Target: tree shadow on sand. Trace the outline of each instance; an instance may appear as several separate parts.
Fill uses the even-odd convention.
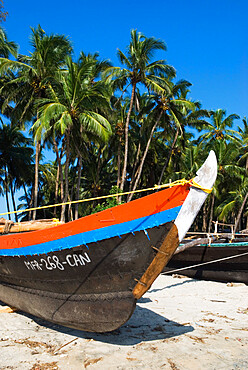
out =
[[[153,293],[161,291],[172,288],[186,284],[190,283],[194,283],[198,280],[190,278],[189,279],[182,281],[182,282],[169,285],[162,287],[163,288],[153,289],[149,290],[150,293]]]
[[[51,323],[47,321],[33,316],[20,311],[18,313],[34,321],[39,325],[49,329],[72,336],[72,338],[92,339],[96,341],[112,344],[129,346],[138,344],[142,342],[159,340],[163,340],[175,338],[183,334],[191,332],[195,329],[189,325],[183,325],[173,321],[171,321],[149,309],[137,305],[134,313],[127,323],[120,328],[112,332],[104,333],[91,333],[73,329]]]

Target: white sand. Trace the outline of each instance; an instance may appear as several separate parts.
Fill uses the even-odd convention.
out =
[[[0,369],[31,369],[35,370],[50,369],[155,369],[192,370],[209,369],[248,369],[248,286],[241,284],[229,284],[213,282],[199,281],[188,278],[183,278],[167,276],[160,276],[153,285],[151,290],[140,300],[132,317],[123,327],[113,333],[101,334],[87,333],[57,326],[39,319],[19,313],[0,313]]]

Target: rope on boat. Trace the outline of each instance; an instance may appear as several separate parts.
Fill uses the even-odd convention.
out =
[[[214,263],[219,262],[230,259],[236,258],[241,256],[248,255],[248,252],[247,252],[236,255],[230,256],[215,260],[202,263],[189,266],[172,270],[161,273],[163,275],[170,274],[172,273],[181,271],[197,267],[205,265]]]
[[[14,211],[2,213],[0,213],[0,217],[1,216],[18,213],[22,212],[26,212],[36,210],[51,208],[60,206],[73,204],[87,202],[91,201],[98,200],[120,196],[150,191],[159,190],[164,188],[168,188],[180,185],[184,186],[184,185],[188,184],[195,188],[199,189],[207,193],[211,193],[212,189],[208,189],[201,186],[200,184],[196,183],[194,179],[187,180],[185,179],[180,179],[182,180],[177,180],[171,183],[164,184],[160,185],[154,185],[154,187],[125,192],[113,194],[106,195],[95,197],[78,200],[72,201],[43,206],[37,207],[29,208],[22,210],[22,209]]]

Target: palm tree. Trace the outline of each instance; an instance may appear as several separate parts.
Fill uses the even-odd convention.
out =
[[[229,191],[224,200],[217,208],[217,213],[219,214],[218,219],[223,220],[230,220],[230,215],[236,215],[235,219],[234,232],[236,232],[239,226],[242,217],[241,217],[248,199],[248,187],[247,178],[246,176],[242,176],[242,180],[241,184],[236,183],[235,190]],[[246,228],[247,226],[247,221],[246,223]]]
[[[17,73],[14,79],[5,86],[2,90],[6,97],[5,105],[13,100],[15,104],[13,120],[24,123],[37,117],[37,100],[46,96],[46,91],[58,69],[64,65],[65,57],[70,54],[72,50],[71,45],[66,37],[59,35],[46,35],[40,24],[37,29],[31,28],[32,32],[31,37],[31,45],[34,50],[30,56],[19,55],[17,62],[6,58],[0,58],[0,73],[3,74],[12,71]],[[35,171],[34,188],[34,207],[37,207],[38,191],[38,174],[39,166],[40,142],[36,141]],[[33,219],[36,219],[36,210],[33,211]]]
[[[239,161],[241,164],[244,160],[245,162],[245,167],[247,172],[248,170],[248,124],[247,119],[245,116],[242,121],[244,126],[241,128],[242,127],[238,127],[238,131],[241,138],[242,147],[241,150],[241,156]]]
[[[20,130],[16,127],[9,124],[4,124],[2,121],[0,129],[0,166],[4,173],[4,183],[6,198],[7,206],[8,204],[8,190],[10,189],[11,193],[14,211],[16,211],[16,208],[14,196],[14,184],[18,187],[23,185],[22,179],[25,177],[26,168],[30,167],[32,160],[33,151],[30,145],[30,140],[26,138]],[[16,222],[17,220],[17,215],[15,214]]]
[[[211,207],[209,224],[208,231],[210,232],[214,211],[214,204],[217,197],[220,203],[226,198],[228,193],[233,190],[237,186],[244,171],[238,164],[239,151],[239,147],[236,143],[232,142],[227,143],[223,140],[217,140],[214,142],[210,141],[204,145],[201,145],[204,151],[209,152],[210,149],[214,150],[217,158],[218,166],[218,174],[217,179],[214,186],[214,190],[211,194]]]
[[[100,114],[96,112],[98,108],[108,104],[108,100],[102,81],[97,81],[93,85],[89,79],[92,75],[91,67],[95,65],[90,61],[83,63],[74,63],[69,56],[66,61],[67,69],[57,73],[58,82],[54,88],[50,85],[49,94],[49,98],[40,99],[39,117],[32,127],[36,133],[36,138],[40,139],[44,130],[46,134],[50,131],[54,133],[59,133],[64,136],[66,157],[64,173],[65,187],[63,203],[67,202],[69,193],[69,186],[68,177],[70,161],[70,156],[72,141],[78,154],[81,155],[80,141],[97,140],[95,139],[106,141],[111,133],[111,127],[108,121]],[[65,206],[62,206],[61,221],[65,221]]]
[[[17,55],[17,48],[18,48],[16,43],[12,41],[8,41],[6,33],[2,27],[0,25],[0,56],[5,58],[9,58],[10,54],[14,56],[15,58]]]
[[[155,125],[153,132],[161,119],[162,119],[161,125],[164,129],[164,133],[171,138],[173,130],[175,132],[174,139],[170,149],[159,179],[158,185],[161,184],[165,169],[168,165],[172,152],[177,140],[179,133],[183,133],[185,124],[185,117],[187,112],[194,112],[196,108],[195,103],[189,100],[181,93],[191,85],[188,81],[182,80],[178,81],[175,85],[171,80],[171,78],[160,78],[160,84],[163,89],[160,93],[155,95],[154,98],[157,103],[155,110],[159,112],[157,120],[155,121]]]
[[[211,112],[211,122],[204,126],[205,131],[199,138],[197,142],[200,145],[207,151],[214,150],[217,157],[217,161],[219,166],[218,176],[214,188],[214,190],[211,195],[211,201],[209,221],[208,231],[210,232],[214,212],[216,197],[226,196],[230,190],[230,184],[235,183],[235,176],[238,177],[242,171],[237,163],[241,144],[238,132],[232,129],[234,120],[239,119],[239,115],[233,114],[226,117],[226,111],[222,109],[220,109]]]
[[[218,109],[215,111],[211,112],[211,122],[207,124],[204,128],[207,131],[199,137],[199,142],[204,141],[213,144],[217,140],[221,140],[234,142],[239,143],[240,141],[239,137],[238,132],[232,129],[234,120],[241,118],[236,114],[232,114],[226,117],[226,111],[222,109]]]
[[[239,148],[237,145],[237,149],[239,149],[238,156],[240,157],[236,164],[241,165],[240,174],[236,175],[236,180],[233,184],[232,189],[228,193],[226,197],[222,203],[218,206],[217,210],[220,219],[225,219],[230,214],[236,215],[234,231],[236,231],[242,219],[242,215],[246,205],[248,197],[247,171],[248,169],[248,154],[247,150],[248,130],[248,126],[246,116],[243,120],[243,127],[238,127],[238,131],[241,138],[241,142]],[[246,223],[246,228],[248,228],[248,217]],[[244,169],[245,173],[242,173],[242,169]]]
[[[127,48],[127,52],[126,56],[119,48],[117,54],[121,63],[126,68],[114,67],[107,69],[107,74],[109,79],[114,79],[114,86],[118,87],[122,89],[125,87],[124,93],[131,86],[131,95],[129,108],[127,114],[124,131],[125,135],[125,139],[124,160],[120,185],[120,190],[123,191],[126,178],[128,158],[128,140],[130,116],[134,105],[137,86],[142,83],[149,90],[158,92],[163,90],[160,85],[160,80],[159,73],[163,75],[176,75],[173,67],[167,65],[165,60],[159,60],[151,62],[155,52],[158,50],[166,50],[166,46],[164,42],[153,37],[148,38],[135,30],[131,30],[131,42]]]
[[[182,80],[175,84],[168,78],[160,77],[160,86],[164,89],[160,94],[150,95],[147,103],[148,111],[146,108],[146,116],[143,120],[144,131],[148,134],[140,161],[138,167],[134,166],[135,170],[134,174],[131,179],[130,186],[130,190],[135,191],[138,185],[151,142],[157,130],[161,131],[163,129],[171,138],[171,133],[174,128],[176,128],[176,134],[160,177],[159,184],[161,183],[164,171],[168,164],[173,149],[175,145],[180,131],[183,132],[185,124],[185,117],[190,111],[193,116],[196,106],[196,104],[187,99],[187,98],[181,94],[191,85],[188,81]],[[128,195],[128,201],[132,200],[133,194]]]

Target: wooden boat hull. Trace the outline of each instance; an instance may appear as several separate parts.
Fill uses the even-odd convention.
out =
[[[176,272],[178,273],[192,278],[226,282],[240,282],[248,284],[248,244],[246,245],[239,245],[239,243],[234,245],[227,243],[224,245],[212,244],[210,247],[206,246],[195,246],[173,256],[168,265],[164,268],[164,272],[167,272],[182,268],[213,261],[220,259],[224,259],[221,261],[187,269]],[[237,255],[241,254],[240,257],[226,259],[225,258]],[[244,253],[247,253],[245,256]]]
[[[1,279],[0,290],[1,300],[26,312],[59,324],[87,331],[93,331],[104,332],[116,329],[129,319],[132,314],[136,304],[132,291],[135,286],[156,254],[152,246],[160,244],[171,227],[171,222],[162,226],[138,232],[126,234],[122,238],[116,237],[94,243],[60,251],[31,256],[8,256],[0,257],[0,275]]]
[[[205,191],[189,184],[183,184],[170,188],[113,208],[50,229],[3,236],[0,237],[0,299],[10,305],[34,315],[59,324],[87,331],[107,332],[116,329],[126,322],[133,313],[137,299],[145,293],[162,270],[188,230],[207,196]],[[205,188],[212,187],[216,177],[217,167],[215,155],[212,153],[198,172],[197,183]]]

